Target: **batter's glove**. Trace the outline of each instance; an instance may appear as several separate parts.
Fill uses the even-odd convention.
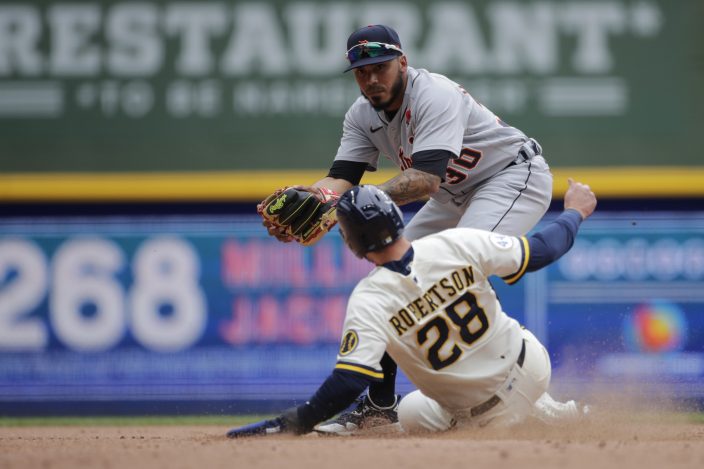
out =
[[[282,433],[299,434],[309,433],[313,428],[305,427],[300,423],[298,415],[298,408],[292,407],[283,412],[283,414],[273,419],[261,421],[239,427],[232,428],[226,434],[227,437],[232,439],[245,437],[274,435]]]
[[[326,188],[321,188],[294,186],[277,190],[258,205],[257,210],[263,219],[263,224],[271,235],[284,242],[296,241],[304,245],[311,245],[315,243],[337,223],[336,208],[339,196],[336,192]]]
[[[227,433],[226,436],[231,439],[244,437],[257,436],[264,436],[286,432],[287,428],[285,422],[279,417],[269,420],[265,420],[235,428],[230,429]]]

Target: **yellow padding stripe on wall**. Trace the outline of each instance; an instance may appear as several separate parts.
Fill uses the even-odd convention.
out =
[[[197,172],[79,173],[8,173],[0,175],[0,202],[19,202],[70,201],[81,202],[126,201],[259,201],[277,188],[297,184],[309,184],[325,176],[328,172],[326,168],[318,170]],[[624,198],[629,197],[704,197],[704,167],[646,167],[642,168],[626,167],[600,168],[573,167],[554,169],[554,198],[560,198],[566,190],[568,177],[589,184],[598,197]],[[383,170],[375,173],[366,173],[362,183],[379,184],[398,174],[396,170]]]

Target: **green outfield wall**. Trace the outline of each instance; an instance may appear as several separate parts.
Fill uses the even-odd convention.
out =
[[[345,1],[85,1],[37,0],[0,3],[0,174],[0,197],[12,200],[15,194],[38,190],[30,182],[38,176],[45,184],[70,183],[75,176],[120,177],[127,184],[135,175],[173,173],[183,174],[229,174],[250,176],[252,172],[300,170],[325,171],[337,149],[344,112],[359,93],[351,76],[343,74],[346,36],[359,25],[387,23],[398,29],[411,65],[451,76],[509,123],[540,140],[552,168],[675,167],[701,174],[702,152],[698,137],[704,124],[704,1],[694,0],[392,1],[361,2]],[[665,184],[681,186],[676,178]]]

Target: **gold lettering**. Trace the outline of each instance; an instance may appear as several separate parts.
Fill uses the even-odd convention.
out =
[[[439,283],[447,292],[450,297],[452,297],[456,295],[457,291],[449,284],[449,280],[447,278],[443,278]]]
[[[449,278],[445,277],[431,287],[420,297],[407,304],[406,307],[399,310],[396,315],[389,320],[399,335],[400,336],[414,326],[429,314],[439,308],[447,299],[437,290],[442,287],[450,298],[454,296],[459,292],[471,286],[474,282],[474,277],[473,266],[469,265],[452,273]]]
[[[472,266],[467,266],[469,267],[463,268],[463,272],[465,275],[465,283],[468,287],[474,283],[474,276]]]
[[[398,315],[408,327],[412,327],[415,323],[412,317],[406,309],[401,309],[398,313]]]
[[[454,271],[451,275],[452,280],[455,287],[458,291],[460,291],[464,289],[464,287],[462,283],[462,279],[458,271]]]
[[[427,302],[430,309],[432,311],[438,308],[438,306],[433,300],[430,294],[431,293],[425,293],[423,296],[424,300]]]
[[[394,316],[395,317],[391,317],[389,321],[393,325],[397,332],[400,337],[407,329],[407,328],[403,326],[398,318]]]
[[[421,318],[426,316],[429,312],[425,310],[423,300],[419,298],[413,301],[413,303],[420,312]]]
[[[412,313],[416,318],[418,320],[422,319],[423,316],[421,314],[413,303],[409,303],[406,307],[406,309]]]
[[[444,303],[445,299],[436,291],[438,287],[437,285],[434,285],[427,291],[433,294],[438,300],[440,304]],[[434,309],[437,308],[436,306]]]

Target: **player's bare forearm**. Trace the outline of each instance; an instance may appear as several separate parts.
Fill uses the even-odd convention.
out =
[[[426,197],[439,190],[441,180],[439,176],[411,168],[402,172],[397,176],[378,186],[382,190],[387,193],[396,204],[403,205]]]
[[[312,185],[312,187],[319,188],[324,187],[332,190],[340,194],[341,194],[353,187],[353,184],[348,181],[344,179],[340,179],[334,178],[328,176],[318,181]]]

